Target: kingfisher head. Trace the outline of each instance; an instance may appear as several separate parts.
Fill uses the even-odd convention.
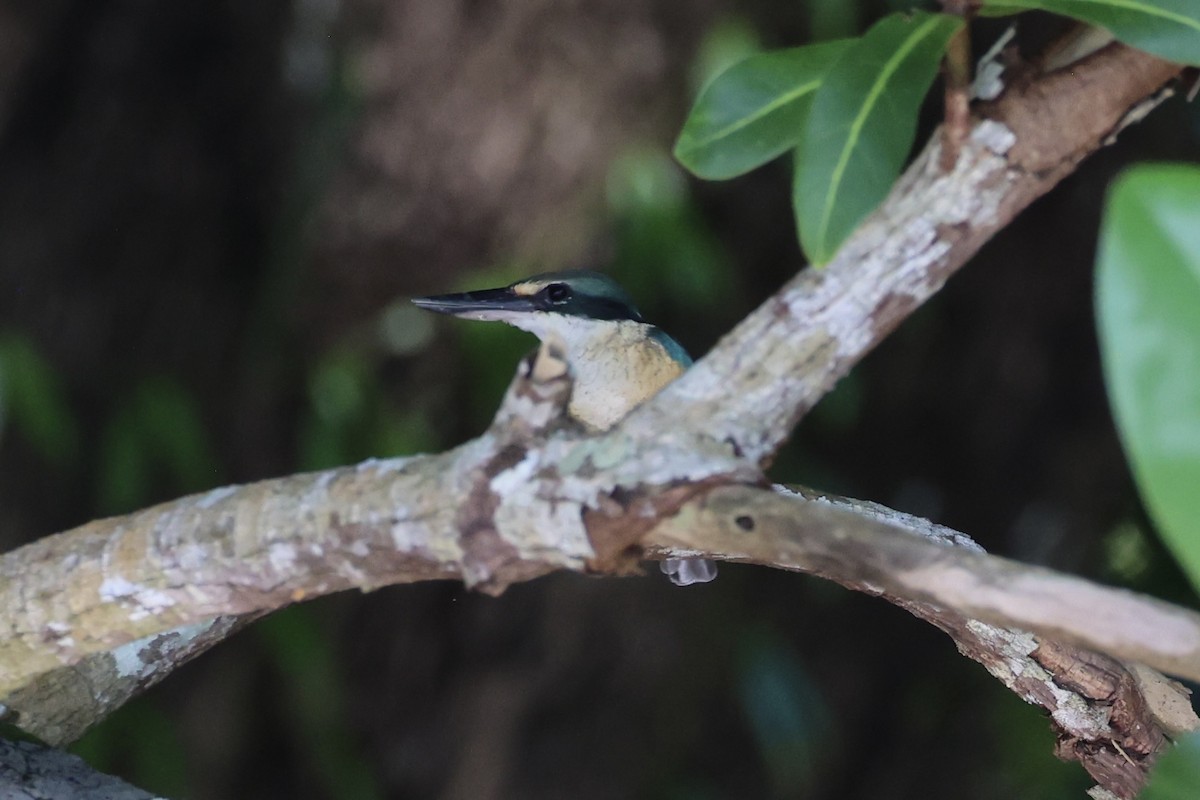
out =
[[[421,308],[474,320],[500,321],[533,333],[543,339],[554,334],[568,342],[601,323],[615,325],[621,322],[644,323],[643,318],[630,297],[614,280],[598,272],[586,271],[545,273],[521,280],[502,288],[417,298],[412,301]]]
[[[587,380],[588,367],[596,362],[622,357],[628,347],[651,342],[651,352],[684,367],[691,365],[691,358],[676,341],[656,327],[646,323],[630,297],[612,278],[597,272],[580,270],[539,274],[502,288],[416,298],[412,301],[421,308],[468,319],[503,322],[534,334],[544,341],[561,347],[576,369],[577,379]]]

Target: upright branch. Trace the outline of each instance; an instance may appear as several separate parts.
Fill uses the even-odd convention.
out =
[[[943,64],[944,88],[944,123],[942,127],[942,147],[940,159],[940,167],[946,171],[953,169],[962,146],[970,132],[971,124],[970,107],[971,69],[970,22],[976,4],[967,0],[942,0],[944,11],[964,18],[964,25],[953,35],[948,44]]]

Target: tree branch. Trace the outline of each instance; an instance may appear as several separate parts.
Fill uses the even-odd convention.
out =
[[[626,424],[642,432],[677,429],[681,423],[692,429],[708,428],[716,439],[732,441],[747,459],[766,463],[797,423],[865,354],[930,297],[993,235],[1123,128],[1128,114],[1180,73],[1181,67],[1114,43],[1061,71],[1023,78],[995,101],[978,109],[974,126],[951,172],[939,168],[941,137],[937,132],[882,205],[846,242],[826,268],[805,269],[730,332],[701,361],[649,403],[634,412]]]
[[[821,575],[865,592],[952,609],[965,616],[996,625],[1033,629],[1048,637],[1138,663],[1193,680],[1200,680],[1200,613],[1125,590],[1104,587],[1076,577],[963,548],[964,535],[933,525],[938,534],[922,537],[896,534],[916,532],[907,516],[873,504],[863,506],[753,488],[719,487],[683,506],[678,514],[661,522],[644,537],[642,542],[679,551],[712,554],[722,560],[753,563]],[[943,546],[947,542],[960,543],[954,550]]]
[[[944,113],[940,159],[940,165],[943,170],[951,170],[957,160],[959,151],[971,128],[970,104],[971,78],[971,21],[978,7],[969,0],[942,0],[942,6],[946,13],[963,17],[964,24],[951,38],[947,45],[942,71],[944,87],[943,97]]]
[[[1153,760],[1168,744],[1167,738],[1200,727],[1187,689],[1147,668],[1127,669],[1118,659],[1140,662],[1186,677],[1200,674],[1200,614],[1128,592],[1101,587],[1084,580],[988,555],[965,534],[872,503],[786,488],[721,487],[686,504],[679,513],[650,530],[642,542],[657,558],[699,554],[799,571],[824,577],[854,590],[882,597],[949,634],[961,653],[978,662],[1023,700],[1047,710],[1059,735],[1058,755],[1081,763],[1098,782],[1122,797],[1132,797],[1140,790]]]
[[[556,569],[621,573],[640,553],[642,540],[813,571],[882,594],[940,626],[1027,700],[1038,694],[1021,671],[1050,650],[1044,640],[1028,653],[1029,638],[972,619],[1019,625],[1200,678],[1200,617],[1145,598],[967,551],[917,541],[878,521],[880,509],[797,500],[769,492],[760,470],[809,408],[886,334],[937,290],[993,233],[1111,138],[1180,68],[1118,45],[1110,45],[1064,72],[1027,78],[982,111],[951,172],[938,169],[940,136],[935,136],[886,201],[823,270],[806,269],[729,334],[694,368],[610,432],[592,437],[564,422],[561,411],[570,386],[566,374],[532,375],[524,364],[492,426],[482,437],[441,455],[386,460],[212,491],[79,528],[26,546],[0,558],[0,697],[20,725],[39,717],[15,702],[31,683],[137,640],[139,670],[159,651],[170,664],[171,648],[157,647],[165,634],[224,615],[253,614],[327,592],[449,577],[490,592]],[[1053,695],[1087,659],[1064,647],[1043,686]],[[1096,775],[1121,734],[1097,729],[1102,743],[1087,763]],[[1115,634],[1078,610],[1081,597],[1106,609],[1118,627]],[[1035,606],[1005,590],[1000,578],[1055,596]],[[1124,623],[1144,612],[1168,639],[1151,641]],[[1091,723],[1054,706],[1056,724],[1082,733]],[[1104,660],[1134,699],[1142,692],[1118,663]],[[1106,785],[1121,794],[1133,783],[1109,776]]]

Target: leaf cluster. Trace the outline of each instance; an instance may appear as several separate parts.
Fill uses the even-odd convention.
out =
[[[861,36],[754,55],[725,70],[701,92],[674,146],[677,159],[698,177],[717,180],[738,176],[791,151],[794,160],[793,205],[800,244],[815,265],[828,262],[851,231],[883,200],[902,169],[915,137],[917,113],[953,37],[963,31],[963,17],[919,11],[885,16]],[[984,6],[985,14],[1034,9],[1055,12],[1108,30],[1119,40],[1171,61],[1200,65],[1200,5],[1189,0],[1024,0]]]

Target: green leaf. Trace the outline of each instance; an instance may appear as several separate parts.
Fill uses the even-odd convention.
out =
[[[1180,165],[1154,165],[1134,168],[1121,177],[1110,194],[1100,241],[1096,296],[1098,324],[1105,376],[1118,428],[1144,501],[1162,537],[1196,587],[1200,588],[1200,419],[1200,224],[1200,168]]]
[[[903,165],[914,139],[918,109],[933,79],[948,40],[962,25],[961,18],[915,11],[912,15],[890,15],[874,25],[857,43],[846,49],[828,70],[814,98],[804,136],[797,152],[793,199],[802,244],[811,261],[818,264],[826,263],[853,228],[884,199]]]
[[[722,72],[701,93],[687,119],[676,143],[674,153],[679,162],[699,177],[715,180],[731,178],[749,171],[779,156],[798,143],[814,95],[828,66],[851,45],[854,40],[847,39],[751,56]]]
[[[1120,41],[1170,61],[1200,66],[1200,4],[1195,0],[1007,0],[1000,3],[986,5],[985,10],[1007,13],[1020,9],[1049,11],[1107,29]]]
[[[1139,800],[1191,800],[1197,796],[1197,790],[1200,785],[1200,733],[1192,732],[1179,739],[1175,747],[1163,755],[1154,766],[1148,785],[1142,793],[1138,795]]]

